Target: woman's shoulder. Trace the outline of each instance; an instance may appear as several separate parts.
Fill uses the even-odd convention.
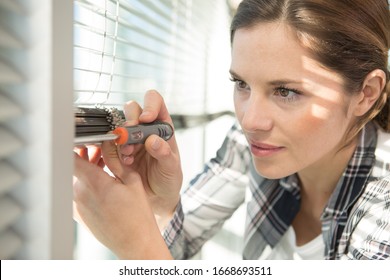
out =
[[[367,183],[364,191],[361,198],[361,202],[364,204],[368,203],[371,204],[377,204],[379,201],[390,200],[390,197],[385,195],[390,192],[390,133],[386,132],[378,126],[376,126],[377,140],[375,151],[375,163],[373,167],[369,181]]]
[[[390,174],[388,173],[387,175],[383,176],[380,177],[375,180],[368,182],[366,187],[365,194],[366,198],[371,198],[381,195],[379,196],[384,196],[384,198],[382,198],[390,201],[390,196],[385,195],[390,193]]]
[[[386,132],[378,127],[377,134],[377,142],[375,152],[375,164],[373,168],[372,175],[372,177],[381,179],[382,178],[386,181],[385,177],[390,174],[390,133]]]
[[[366,184],[364,189],[358,201],[355,206],[355,210],[357,208],[360,210],[365,209],[366,211],[370,208],[374,207],[375,208],[380,207],[380,205],[385,206],[390,204],[390,133],[386,132],[378,126],[373,126],[377,129],[372,130],[377,133],[376,137],[377,141],[375,149],[375,160],[370,177]]]
[[[353,213],[358,214],[358,217],[362,218],[362,217],[367,215],[372,216],[375,211],[375,215],[381,215],[382,211],[385,209],[389,209],[390,201],[390,174],[388,174],[380,177],[368,182],[367,183],[364,190],[356,204],[355,204]]]
[[[339,252],[347,253],[344,257],[352,259],[384,259],[390,257],[390,245],[388,241],[390,237],[390,174],[368,183],[362,195],[354,207],[343,232],[343,236],[340,241],[340,245]]]

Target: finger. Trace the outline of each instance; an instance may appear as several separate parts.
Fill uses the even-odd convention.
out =
[[[133,152],[134,154],[135,146],[133,145],[122,145],[118,147],[118,152],[121,159],[123,163],[127,165],[131,165],[134,161],[134,157]]]
[[[98,161],[97,166],[101,167],[99,168],[104,168],[105,167],[105,163],[103,159],[104,158],[100,158],[99,163]]]
[[[124,106],[124,113],[126,121],[125,124],[127,126],[137,125],[139,122],[139,117],[142,111],[142,109],[138,103],[134,101],[128,101]]]
[[[164,121],[170,123],[173,127],[173,123],[166,106],[162,96],[156,91],[154,90],[150,90],[146,92],[144,99],[144,105],[142,113],[139,118],[140,121],[146,123],[152,122],[156,120]]]
[[[74,152],[78,154],[81,158],[88,161],[88,151],[87,147],[84,146],[74,147]]]
[[[121,145],[119,148],[120,155],[121,154],[125,156],[131,156],[129,155],[133,154],[134,150],[134,145]]]
[[[170,168],[176,168],[176,165],[172,164],[173,163],[178,162],[178,160],[177,155],[173,152],[171,147],[168,142],[165,141],[161,138],[156,135],[152,135],[147,138],[147,139],[145,143],[145,148],[150,155],[158,161],[161,165],[163,169],[170,170]]]
[[[124,124],[126,126],[130,126],[137,125],[139,122],[139,115],[141,114],[142,110],[142,109],[138,103],[134,101],[128,101],[124,106],[124,113],[126,121]],[[118,145],[117,148],[117,154],[119,154],[119,156],[122,162],[127,165],[131,165],[133,163],[134,159],[131,155],[132,154],[134,150],[134,146],[132,145]]]
[[[75,221],[81,224],[82,222],[82,220],[78,210],[78,208],[75,202],[73,200],[73,217]]]
[[[80,180],[88,182],[88,184],[92,184],[93,185],[96,180],[100,180],[101,178],[101,172],[106,173],[100,169],[100,168],[93,164],[85,160],[76,153],[74,153],[74,176],[80,179]]]
[[[88,150],[89,161],[94,164],[98,164],[101,158],[101,148],[97,146],[91,146]]]
[[[135,161],[134,156],[130,155],[131,156],[121,156],[121,161],[122,159],[123,164],[127,165],[131,165],[134,161],[134,159]]]
[[[118,154],[117,147],[114,142],[115,141],[104,141],[101,146],[102,150],[102,155],[105,163],[108,168],[115,176],[123,181],[124,181],[124,177],[126,176],[126,171],[129,171],[126,169],[126,165],[123,165],[120,160]]]
[[[88,227],[84,221],[80,212],[82,212],[79,210],[83,207],[82,206],[74,201],[73,202],[73,219],[78,223],[81,225],[82,225],[89,231],[90,231]]]

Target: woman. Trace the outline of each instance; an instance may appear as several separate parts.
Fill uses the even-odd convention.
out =
[[[117,178],[111,177],[98,167],[101,163],[100,154],[96,152],[88,162],[85,149],[76,160],[75,176],[79,179],[74,186],[76,206],[80,218],[103,244],[107,246],[121,258],[190,258],[211,237],[244,201],[248,183],[252,196],[248,203],[244,259],[296,259],[382,259],[390,257],[390,173],[388,164],[381,159],[389,126],[389,100],[386,86],[389,80],[387,65],[390,36],[390,18],[387,0],[244,0],[239,6],[231,26],[232,55],[231,78],[235,85],[234,100],[238,124],[232,127],[216,157],[206,164],[204,171],[193,180],[190,187],[179,197],[182,178],[178,149],[174,138],[166,142],[156,136],[150,136],[144,145],[116,147],[111,143],[104,143],[102,150],[104,162]],[[161,96],[154,90],[145,95],[144,109],[134,102],[126,103],[125,110],[128,125],[158,120],[172,122]]]

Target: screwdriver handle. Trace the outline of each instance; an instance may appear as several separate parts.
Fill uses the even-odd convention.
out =
[[[154,122],[152,123],[148,123],[131,126],[118,127],[112,132],[119,136],[115,141],[118,145],[129,144],[144,144],[146,140],[149,136],[153,134],[157,135],[162,138],[166,141],[170,139],[173,135],[174,131],[172,126],[168,123],[164,122]]]

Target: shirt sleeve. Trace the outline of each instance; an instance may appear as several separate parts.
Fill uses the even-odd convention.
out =
[[[204,170],[193,179],[181,195],[181,200],[177,208],[173,218],[165,230],[163,234],[166,243],[175,259],[188,259],[197,253],[204,243],[208,240],[221,228],[223,224],[245,200],[245,192],[248,181],[247,175],[251,158],[250,152],[245,137],[236,123],[229,131],[222,145],[217,152],[215,157],[205,164]]]
[[[355,213],[354,219],[357,221],[355,228],[351,235],[347,253],[340,258],[345,259],[369,259],[373,260],[384,259],[390,259],[390,176],[389,176],[377,181],[369,183],[366,190],[360,199],[360,204]]]

